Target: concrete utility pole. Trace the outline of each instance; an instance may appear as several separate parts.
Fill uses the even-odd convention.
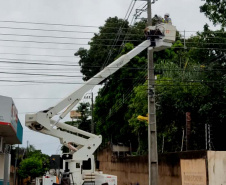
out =
[[[93,92],[89,93],[86,94],[91,94],[91,96],[84,96],[85,100],[87,97],[87,99],[91,99],[91,108],[90,106],[91,112],[91,133],[94,134],[95,127],[94,123],[93,114],[93,105],[94,107],[93,102],[93,97],[94,99],[93,94]]]
[[[156,119],[155,100],[155,86],[154,88],[155,82],[154,67],[153,54],[153,50],[148,49],[148,115],[149,119],[148,124],[148,141],[149,161],[149,185],[157,185],[158,183],[158,160],[157,141],[157,136]],[[152,0],[147,0],[148,2],[147,11],[148,17],[147,21],[149,27],[152,25],[152,21],[151,8]]]
[[[93,115],[93,92],[91,92],[91,133],[95,134],[94,133],[94,129],[95,129]]]

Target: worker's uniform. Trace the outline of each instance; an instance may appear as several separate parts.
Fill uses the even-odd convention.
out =
[[[168,18],[163,19],[163,23],[172,24],[172,22],[171,18],[167,17]]]

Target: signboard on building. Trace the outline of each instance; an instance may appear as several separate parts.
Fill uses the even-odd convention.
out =
[[[206,160],[204,159],[181,159],[180,161],[181,165],[181,169],[182,185],[207,185],[207,180],[206,173],[207,175]]]
[[[3,96],[0,96],[0,137],[3,137],[6,144],[21,144],[22,142],[23,129],[20,122],[18,118],[18,112],[16,107],[12,98]]]
[[[73,119],[77,119],[81,117],[81,113],[74,110],[70,112],[70,117]]]

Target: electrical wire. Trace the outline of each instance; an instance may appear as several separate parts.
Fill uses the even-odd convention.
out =
[[[0,26],[0,29],[15,29],[30,30],[43,31],[47,31],[62,32],[85,33],[96,33],[94,32],[84,32],[73,30],[68,30],[52,29],[45,29],[35,28],[19,27],[4,26]],[[79,27],[83,28],[85,27],[98,28],[101,26],[84,25],[73,25],[61,24],[45,23],[32,22],[14,21],[0,21],[0,22],[4,22],[21,23],[33,24],[46,25],[50,25],[54,26],[59,25],[64,26],[75,27]],[[203,32],[203,30],[199,31],[201,30],[192,31],[192,30],[185,31],[187,30],[178,30],[178,32]],[[225,31],[213,31],[209,30],[211,31],[205,31],[205,33],[225,33]],[[105,28],[117,29],[119,28],[117,26],[107,27]],[[126,16],[128,14],[127,12]]]
[[[91,37],[70,37],[66,36],[68,37],[64,36],[65,37],[61,36],[60,37],[58,36],[54,36],[40,35],[24,34],[10,34],[0,33],[0,36],[10,36],[25,37],[30,37],[45,38],[49,38],[53,39],[51,38],[58,39],[65,39],[80,40],[90,40],[93,38]],[[116,39],[96,39],[94,40],[110,41],[114,40]],[[126,40],[129,41],[142,41],[140,40]],[[110,33],[113,34],[117,34],[115,33]],[[178,35],[177,38],[180,38]],[[123,40],[118,40],[121,41]],[[102,34],[104,34],[103,32]]]
[[[37,63],[31,62],[26,62],[8,61],[1,61],[0,59],[0,63],[20,64],[37,65],[48,65],[55,66],[72,67],[79,67],[79,65],[73,64],[63,64],[51,63],[53,64],[47,63],[41,63],[35,62]],[[160,68],[158,67],[154,70],[161,71],[184,71],[189,72],[187,71],[194,72],[202,72],[219,71],[226,71],[226,69],[204,69],[206,68],[200,69],[192,69],[194,70],[188,69],[176,69]],[[35,71],[39,70],[48,71],[55,71],[55,70],[59,72],[64,72],[64,70],[72,70],[72,73],[76,73],[75,69],[69,68],[70,69],[65,68],[67,69],[49,69],[43,68],[45,69],[37,68],[24,68],[26,69],[16,67],[16,68],[10,70],[35,70]],[[138,70],[144,70],[147,68],[143,67],[130,67],[124,66],[121,68],[125,69]],[[101,66],[90,66],[92,67],[87,67],[90,68],[98,68]],[[218,59],[218,60],[225,57],[226,56],[222,56],[222,57]],[[7,67],[12,67],[13,66],[9,66]],[[113,68],[117,68],[115,67],[110,67]],[[149,70],[153,70],[153,69],[149,69]],[[9,70],[8,68],[6,69]],[[68,74],[68,71],[67,72]]]
[[[12,61],[0,60],[0,63],[4,63],[15,64],[21,64],[36,65],[41,65],[54,66],[58,66],[71,67],[75,67],[80,65],[70,64],[66,64],[52,63],[46,63],[32,62],[19,62],[24,59],[20,59],[22,60],[16,59],[19,61]]]
[[[112,45],[111,46],[110,51],[109,49],[108,55],[104,62],[102,66],[102,70],[109,62],[110,58],[111,57],[113,52],[113,48],[114,48],[119,39],[122,34],[121,35],[122,29],[123,28],[124,28],[125,23],[128,19],[135,5],[136,1],[134,0],[132,0],[126,14],[124,18],[124,22],[123,23],[119,28],[115,39]],[[134,3],[132,6],[133,1]]]
[[[34,28],[18,27],[2,26],[0,26],[0,29],[5,29],[20,30],[35,31],[40,31],[51,32],[55,32],[70,33],[84,33],[82,34],[87,33],[92,34],[96,32],[87,31],[83,31],[71,30],[66,30],[52,29],[48,29]]]
[[[27,37],[47,38],[64,39],[81,40],[91,40],[92,38],[93,37],[86,38],[88,37],[65,37],[51,36],[43,35],[45,36],[38,35],[22,34],[8,34],[8,33],[6,34],[0,33],[0,37],[1,35],[6,36],[6,35],[10,36]],[[136,42],[140,42],[144,40],[125,40],[125,38],[122,40],[120,38],[118,41]],[[205,37],[205,39],[209,38],[210,39],[221,39],[225,40],[226,38],[218,37]],[[116,39],[96,39],[94,40],[107,41],[111,41]],[[126,37],[130,35],[135,35],[135,34],[131,34],[131,32],[129,35],[128,31],[126,34],[122,34]],[[176,36],[176,38],[181,38],[181,36]],[[195,42],[186,42],[189,43],[197,43]],[[136,34],[138,36],[139,35],[141,34]],[[175,37],[173,36],[168,36],[171,37]],[[181,39],[179,40],[183,40],[185,39]],[[114,34],[116,33],[111,33]],[[102,34],[104,34],[103,32]],[[134,16],[133,17],[134,19]]]
[[[137,85],[143,84],[145,80],[144,79],[146,78],[144,78],[147,74],[146,70],[143,70],[143,74],[141,74],[141,77],[136,80],[132,86],[126,90],[124,94],[123,93],[123,98],[120,99],[116,105],[117,106],[112,107],[109,112],[107,116],[106,115],[106,120],[107,120],[116,112],[123,106],[124,102],[126,102],[131,95],[133,90],[134,90],[134,87],[139,86]],[[146,67],[147,70],[147,65],[145,65]]]
[[[37,49],[51,50],[55,50],[70,51],[75,51],[76,49],[80,49],[78,48],[60,48],[46,47],[40,47],[26,46],[18,46],[4,45],[0,45],[0,47],[4,47],[8,48],[6,47],[11,48],[18,48],[22,49],[20,48]]]
[[[26,59],[10,58],[1,58],[0,56],[0,60],[3,60],[1,61],[0,62],[4,63],[4,60],[7,60],[7,62],[10,61],[8,62],[13,61],[29,61],[36,62],[36,64],[44,64],[39,62],[45,62],[49,63],[56,62],[60,62],[64,63],[62,65],[64,64],[72,66],[70,65],[72,64],[75,66],[79,66],[78,64],[74,64],[76,62],[74,61],[75,62],[71,61],[59,60],[55,61],[49,60],[43,60],[39,59],[41,60],[37,59],[38,60],[34,59]],[[23,63],[26,64],[26,62]],[[35,63],[30,63],[33,64]],[[28,64],[30,64],[29,62]]]
[[[85,45],[89,46],[89,44],[88,43],[84,44],[86,43],[76,43],[60,42],[50,42],[32,41],[16,40],[4,39],[0,39],[0,41],[11,42],[18,42],[29,43],[44,44],[57,44],[62,45],[60,44],[65,45],[76,45],[87,46]],[[186,48],[191,48],[195,49],[193,48],[204,49],[211,49],[226,50],[226,49],[216,48],[200,48],[193,46],[188,47]],[[218,45],[225,45],[225,43],[201,43],[203,44]],[[112,45],[102,44],[93,44],[91,45],[102,46],[108,46],[112,47]],[[121,45],[114,45],[114,47],[121,47]],[[175,48],[179,48],[184,49],[183,47],[173,47]],[[139,47],[143,47],[141,46],[136,46]],[[200,42],[199,45],[201,44]],[[197,44],[196,42],[195,44]]]
[[[58,26],[73,27],[89,27],[98,28],[101,26],[87,25],[71,24],[67,24],[53,23],[43,22],[39,22],[23,21],[7,20],[0,20],[0,23],[9,23],[24,24],[40,25],[54,26]],[[147,3],[145,3],[137,7],[138,8],[144,5],[145,4]],[[117,28],[118,30],[118,27],[106,27],[109,28]],[[197,30],[195,31],[188,31],[191,32],[198,32]]]
[[[15,53],[11,52],[13,53],[0,52],[0,54],[7,55],[16,55],[29,56],[33,56],[44,57],[42,56],[47,57],[45,56],[49,57],[53,57],[64,58],[79,58],[79,57],[72,55],[74,56],[66,56],[52,55],[44,55],[38,54],[40,55],[35,54],[31,54],[21,53]]]

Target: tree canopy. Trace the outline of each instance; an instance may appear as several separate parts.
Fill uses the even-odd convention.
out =
[[[33,148],[28,147],[30,148],[27,148],[26,158],[21,161],[19,167],[18,173],[20,177],[24,178],[31,177],[31,180],[36,177],[42,176],[48,170],[49,160],[49,156],[45,154],[42,154],[42,152],[38,150],[34,150],[36,149],[32,147]],[[29,150],[30,149],[32,150]]]
[[[206,1],[204,5],[200,7],[200,11],[204,13],[214,24],[221,24],[223,28],[224,27],[226,26],[226,1],[224,0],[206,0]]]
[[[225,123],[226,113],[225,99],[226,87],[226,71],[225,67],[226,61],[226,36],[223,28],[212,32],[206,24],[203,31],[185,40],[185,45],[182,43],[180,34],[178,32],[176,41],[171,48],[165,50],[154,54],[156,81],[156,102],[159,151],[163,149],[163,142],[160,142],[164,139],[164,151],[170,152],[181,150],[183,130],[185,130],[185,116],[186,112],[191,112],[192,118],[192,149],[205,149],[205,124],[210,124],[214,138],[213,143],[215,149],[222,150],[226,149],[221,143],[219,135],[226,127]],[[147,152],[147,124],[137,120],[137,115],[147,115],[147,62],[146,51],[133,58],[133,60],[102,83],[105,86],[100,90],[96,99],[94,110],[94,115],[97,133],[103,135],[103,141],[109,141],[114,143],[121,142],[125,144],[131,143],[137,154],[143,154]],[[102,44],[97,38],[104,38],[107,32],[109,26],[112,22],[117,23],[119,28],[123,21],[116,17],[107,19],[105,25],[100,28],[100,33],[95,35],[90,44],[90,50],[80,50],[75,54],[81,57],[80,64],[86,80],[99,71],[92,65],[103,66],[106,60],[96,60],[95,57],[103,59],[104,52],[106,52],[105,59],[109,51],[113,51],[110,62],[131,50],[145,39],[143,33],[145,26],[145,21],[140,21],[130,27],[126,21],[125,24],[126,36],[120,35],[122,42],[117,40],[122,47],[114,47],[114,50],[106,49],[106,41]],[[110,40],[114,40],[118,34],[113,34],[106,37]],[[206,1],[206,6],[211,1]]]

